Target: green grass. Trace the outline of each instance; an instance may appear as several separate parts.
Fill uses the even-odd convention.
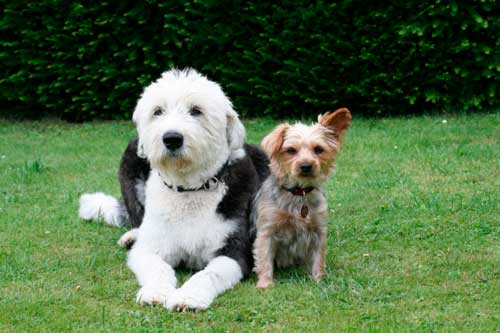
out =
[[[330,222],[327,265],[328,277],[318,284],[312,282],[300,269],[278,272],[279,284],[269,291],[256,291],[254,276],[218,298],[209,310],[201,313],[170,313],[161,307],[142,307],[133,302],[138,285],[125,264],[126,252],[115,244],[124,230],[79,220],[77,216],[78,198],[82,193],[99,190],[118,195],[117,169],[120,156],[128,140],[135,132],[130,122],[111,122],[76,125],[49,121],[14,123],[0,120],[0,331],[110,331],[114,332],[195,331],[225,332],[284,331],[314,332],[319,331],[441,331],[492,332],[500,328],[500,182],[499,163],[500,117],[496,114],[448,116],[445,124],[440,117],[381,119],[355,119],[338,160],[338,174],[329,182]],[[275,124],[272,120],[246,121],[249,142],[257,143]]]

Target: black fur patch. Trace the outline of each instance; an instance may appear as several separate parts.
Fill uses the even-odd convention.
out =
[[[119,172],[119,179],[121,187],[121,191],[123,199],[128,215],[129,224],[133,227],[139,227],[142,222],[144,214],[144,205],[139,199],[137,191],[137,186],[138,182],[144,182],[148,179],[151,168],[149,163],[146,159],[140,158],[137,154],[138,139],[136,138],[130,141],[122,156]]]
[[[266,156],[257,146],[245,145],[246,156],[230,166],[227,173],[223,176],[222,180],[228,188],[228,191],[217,207],[217,213],[221,214],[225,219],[237,220],[238,225],[238,229],[228,237],[226,245],[217,252],[217,255],[222,255],[230,257],[238,262],[245,277],[249,275],[253,267],[252,245],[256,235],[250,231],[249,215],[253,200],[256,193],[265,179],[269,175],[268,160]]]

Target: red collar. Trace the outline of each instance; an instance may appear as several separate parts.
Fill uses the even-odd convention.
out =
[[[302,188],[298,187],[295,187],[291,188],[285,188],[286,190],[294,195],[300,196],[304,196],[309,193],[315,189],[315,187],[310,187]]]

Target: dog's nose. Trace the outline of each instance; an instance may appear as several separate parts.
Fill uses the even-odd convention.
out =
[[[312,164],[308,163],[304,163],[300,165],[300,169],[302,174],[310,174],[312,172],[312,168],[313,168]]]
[[[164,134],[162,138],[165,146],[168,150],[173,151],[174,151],[180,148],[183,144],[183,135],[177,132],[171,131],[169,131]]]

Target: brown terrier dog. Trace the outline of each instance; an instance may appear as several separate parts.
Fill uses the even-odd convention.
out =
[[[351,123],[351,115],[349,109],[343,108],[334,112],[318,116],[318,123],[309,126],[299,123],[292,126],[288,124],[281,124],[262,140],[262,147],[270,159],[271,174],[264,183],[256,196],[251,218],[257,234],[254,246],[255,268],[258,277],[257,288],[266,288],[273,284],[273,266],[284,267],[301,264],[307,264],[313,279],[319,281],[325,273],[325,261],[328,215],[327,201],[324,189],[325,184],[335,169],[335,158],[343,141],[343,137]]]

